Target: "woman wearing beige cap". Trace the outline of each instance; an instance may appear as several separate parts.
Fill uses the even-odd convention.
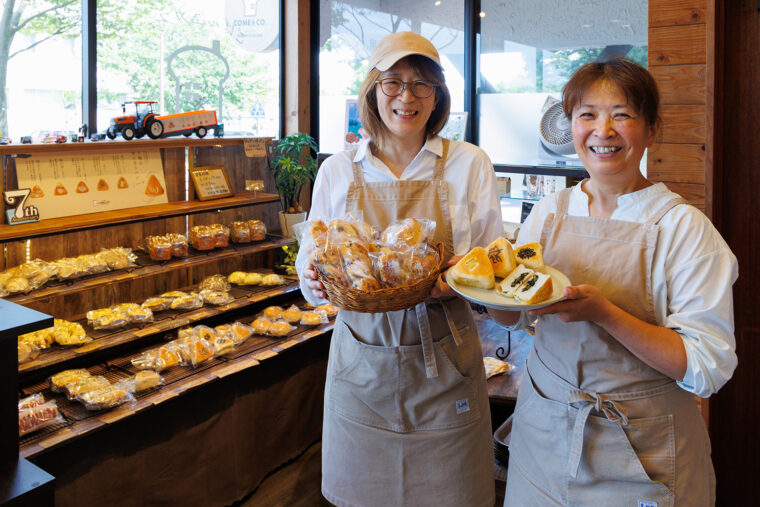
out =
[[[322,493],[336,505],[386,505],[490,506],[494,503],[493,458],[489,408],[481,351],[469,305],[439,284],[428,301],[405,310],[375,314],[340,311],[333,331],[325,392]],[[467,143],[451,142],[438,136],[449,115],[450,98],[436,49],[426,38],[413,33],[399,32],[380,40],[368,61],[370,70],[358,97],[361,122],[370,139],[364,139],[356,149],[334,155],[324,162],[315,182],[311,216],[333,218],[361,210],[365,221],[381,228],[405,216],[436,221],[435,239],[445,245],[445,256],[463,255],[474,246],[484,246],[503,233],[493,166],[481,149]],[[313,304],[324,302],[325,293],[303,248],[296,263],[304,296]]]

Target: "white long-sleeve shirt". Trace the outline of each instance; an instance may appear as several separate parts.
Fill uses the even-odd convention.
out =
[[[451,216],[455,255],[463,255],[476,246],[485,246],[503,234],[502,220],[494,169],[488,157],[480,148],[468,143],[451,141],[444,171],[444,179],[448,184],[449,211]],[[353,160],[346,151],[335,154],[324,161],[315,180],[309,217],[328,219],[345,215],[347,191],[353,178],[352,162],[356,161],[361,165],[366,183],[406,180],[432,180],[435,162],[442,153],[442,138],[437,136],[429,139],[398,179],[384,163],[373,155],[366,139],[360,143]],[[326,302],[315,297],[300,275],[308,259],[308,254],[302,247],[295,262],[301,281],[301,289],[305,298],[312,304],[320,304]]]
[[[653,302],[658,325],[673,329],[682,337],[687,357],[687,369],[684,377],[677,385],[701,397],[707,397],[716,392],[730,379],[737,364],[734,332],[732,286],[738,276],[738,264],[736,258],[718,232],[704,214],[692,206],[677,206],[665,215],[659,223],[660,229],[654,254],[651,285],[653,289]],[[659,183],[620,197],[610,219],[643,223],[651,210],[657,209],[674,196],[663,183]],[[520,230],[517,245],[540,241],[545,218],[557,209],[557,193],[546,197],[536,204]],[[580,183],[572,189],[568,210],[569,216],[588,216],[588,196],[583,192]],[[520,320],[513,328],[522,328],[532,319],[524,311]]]

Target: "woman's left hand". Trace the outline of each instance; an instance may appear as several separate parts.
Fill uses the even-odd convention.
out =
[[[431,290],[430,297],[435,298],[446,298],[458,296],[456,292],[452,290],[446,282],[446,274],[447,270],[442,272],[439,276]],[[456,264],[463,256],[454,256],[447,262],[447,268],[448,268]]]
[[[548,306],[530,311],[530,315],[537,315],[556,314],[562,321],[566,322],[587,321],[599,323],[603,322],[608,313],[610,302],[597,287],[590,285],[579,285],[577,286],[569,286],[564,289],[563,293],[566,299]]]

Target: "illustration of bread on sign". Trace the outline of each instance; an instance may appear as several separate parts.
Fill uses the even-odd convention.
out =
[[[145,190],[145,194],[149,196],[158,196],[163,194],[164,190],[155,175],[151,175],[146,186]]]
[[[39,185],[35,185],[32,189],[30,196],[32,198],[41,198],[45,195],[43,191]]]
[[[78,193],[85,193],[89,192],[89,189],[85,182],[80,180],[77,186],[75,191]]]
[[[106,191],[110,188],[108,184],[102,177],[98,182],[97,186],[97,190],[100,191]]]
[[[120,189],[124,189],[129,187],[127,180],[122,176],[123,177],[120,177],[118,181],[117,186]]]
[[[55,187],[54,191],[54,195],[59,196],[65,195],[68,193],[67,190],[62,183],[59,182],[57,186]]]

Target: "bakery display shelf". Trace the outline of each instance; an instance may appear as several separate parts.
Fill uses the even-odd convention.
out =
[[[263,252],[296,243],[294,239],[268,234],[265,241],[246,244],[233,244],[229,247],[205,252],[190,250],[191,254],[186,257],[173,259],[168,261],[152,261],[147,254],[138,251],[137,267],[91,275],[74,280],[50,282],[41,288],[28,293],[5,297],[6,300],[22,305],[64,294],[68,295],[86,291],[96,287],[122,281],[142,278],[173,270],[189,268],[226,259]]]
[[[280,195],[258,192],[236,194],[230,197],[205,201],[180,201],[115,210],[105,211],[65,217],[44,219],[37,222],[10,225],[4,224],[0,225],[0,242],[14,240],[24,239],[89,229],[179,216],[266,203],[279,202]]]
[[[167,382],[166,379],[168,370],[161,373],[167,383],[158,389],[140,397],[134,407],[124,406],[95,413],[97,416],[74,422],[56,431],[41,433],[34,433],[20,445],[19,454],[28,459],[49,449],[97,430],[108,424],[158,405],[183,393],[194,389],[234,373],[256,366],[265,360],[279,355],[291,347],[323,335],[333,329],[333,320],[297,335],[284,342],[271,339],[269,345],[237,358],[220,360],[205,367],[206,362],[195,369],[188,367],[173,367],[184,368],[187,375]],[[107,366],[116,367],[116,359]],[[127,367],[122,368],[127,372]]]
[[[174,137],[153,140],[149,139],[124,141],[120,138],[115,140],[89,141],[72,143],[26,144],[16,144],[0,146],[0,155],[28,154],[41,153],[57,154],[64,153],[85,152],[92,153],[104,151],[110,152],[119,151],[144,151],[152,149],[192,147],[218,147],[244,144],[245,138],[228,137],[218,138],[211,137],[202,139],[193,137],[185,138]]]
[[[44,351],[34,360],[20,364],[18,371],[22,374],[50,367],[97,350],[99,351],[118,346],[141,338],[171,331],[187,325],[191,325],[211,317],[267,299],[286,294],[299,290],[298,282],[290,277],[291,283],[281,286],[269,287],[265,289],[260,288],[256,291],[243,291],[245,295],[227,304],[219,306],[205,306],[199,309],[163,317],[161,312],[157,314],[159,319],[140,327],[125,329],[110,330],[105,334],[99,334],[97,338],[86,344],[76,347],[63,347],[55,345]],[[89,333],[94,333],[84,322],[85,328]]]

